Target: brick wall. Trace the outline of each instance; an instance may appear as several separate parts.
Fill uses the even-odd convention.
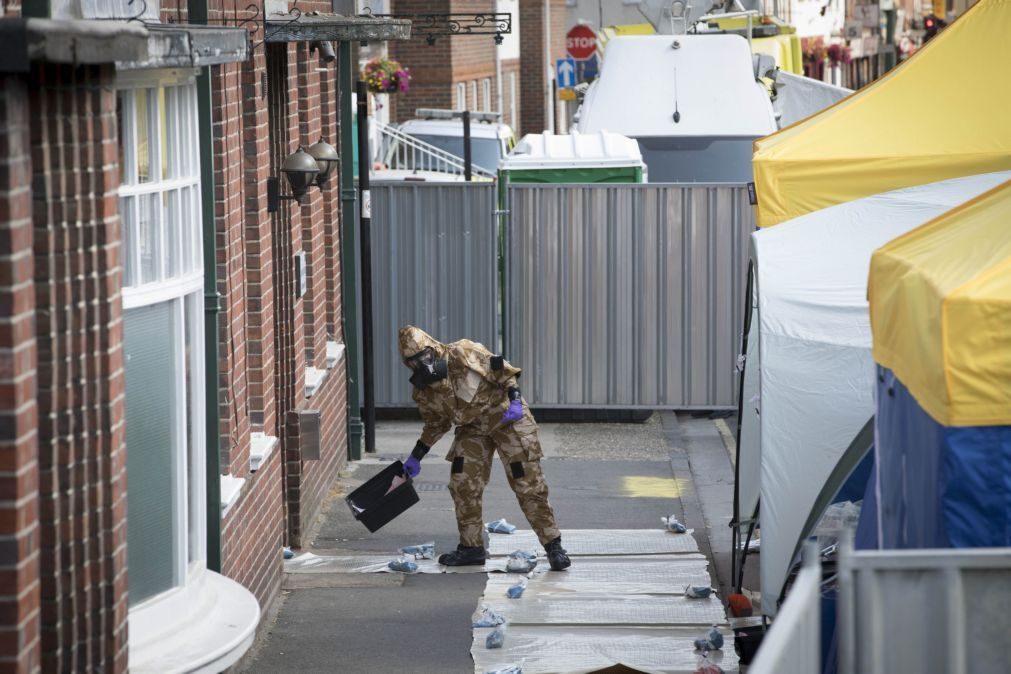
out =
[[[37,350],[38,532],[38,625],[16,636],[20,645],[43,671],[126,671],[127,650],[126,499],[120,247],[117,193],[119,182],[116,112],[110,67],[35,66],[30,77],[28,104],[30,109],[32,237],[19,241],[20,251],[30,250],[33,267],[35,342]],[[22,302],[12,305],[15,316],[31,306]],[[41,657],[31,654],[38,635]],[[30,576],[23,591],[35,593]],[[33,392],[29,386],[16,392],[23,396]],[[33,467],[25,465],[22,475],[31,476]]]
[[[218,317],[220,343],[218,368],[222,385],[219,390],[220,447],[222,472],[242,476],[249,468],[250,430],[247,393],[246,336],[245,248],[244,244],[245,212],[242,130],[243,126],[241,64],[228,64],[212,69],[212,101],[214,116],[215,211],[216,275],[219,292],[223,299]]]
[[[275,215],[266,211],[266,179],[280,174],[278,167],[286,155],[323,139],[336,146],[339,133],[337,122],[336,61],[327,64],[305,45],[259,45],[248,62],[213,68],[216,189],[217,275],[223,310],[219,318],[219,356],[222,471],[246,480],[238,501],[222,523],[223,572],[251,590],[266,609],[281,586],[281,545],[302,545],[304,528],[321,510],[326,493],[347,458],[345,364],[331,370],[319,391],[309,400],[304,395],[306,367],[326,370],[326,341],[342,340],[339,177],[336,170],[323,190],[312,188],[301,206],[285,200]],[[300,453],[297,424],[292,433],[292,421],[303,408],[320,409],[323,441],[320,460],[304,460]],[[249,456],[252,431],[278,437],[279,444],[258,471],[250,471]],[[308,272],[306,292],[299,298],[295,254],[304,250]],[[299,3],[303,11],[330,11],[328,2]],[[163,14],[176,12],[163,4]],[[290,191],[282,178],[282,194]]]
[[[548,113],[545,96],[547,74],[544,59],[544,27],[545,23],[544,0],[520,0],[520,62],[521,102],[520,127],[523,133],[538,133],[549,128]],[[550,0],[551,38],[551,62],[565,55],[566,9],[564,0]],[[555,106],[557,112],[558,104],[556,95]]]
[[[520,0],[519,26],[522,58],[502,62],[502,110],[498,110],[498,86],[495,67],[495,44],[491,35],[440,37],[434,45],[427,45],[423,30],[414,30],[410,41],[388,43],[389,56],[412,70],[411,90],[406,94],[390,95],[391,120],[399,122],[415,117],[415,109],[422,107],[457,109],[457,84],[464,83],[468,107],[473,110],[484,109],[483,81],[488,78],[491,89],[491,110],[501,112],[504,120],[517,134],[543,131],[547,125],[544,94],[545,78],[543,34],[544,0]],[[476,13],[495,12],[495,0],[394,0],[392,11],[398,14],[425,13]],[[551,0],[552,59],[565,56],[564,39],[566,24],[564,0]],[[517,76],[517,120],[511,117],[510,72]],[[473,95],[475,81],[477,101]]]
[[[273,262],[271,220],[267,212],[265,183],[271,173],[268,122],[264,73],[266,65],[264,48],[254,50],[252,58],[241,65],[243,176],[244,202],[245,288],[245,303],[246,371],[250,422],[254,430],[275,429],[274,322]]]
[[[281,487],[281,460],[279,450],[275,449],[257,471],[248,475],[246,493],[228,514],[222,523],[222,573],[240,583],[254,594],[262,607],[266,609],[280,589],[281,550],[284,534],[283,493]]]
[[[28,92],[25,82],[20,77],[0,76],[0,223],[0,292],[0,387],[3,403],[0,413],[0,545],[3,551],[0,564],[0,670],[17,672],[36,672],[40,666],[40,584],[39,580],[40,550],[38,511],[37,409],[35,385],[36,367],[36,346],[34,334],[34,298],[32,252],[31,193],[29,187],[30,165]]]
[[[451,55],[453,67],[452,80],[452,88],[455,93],[458,83],[464,83],[467,94],[468,109],[486,112],[483,100],[483,80],[490,80],[491,90],[491,105],[489,111],[497,111],[495,56],[496,46],[492,35],[477,35],[475,36],[455,36],[447,39],[451,46]],[[452,0],[451,11],[464,14],[483,13],[494,13],[496,3],[492,0]],[[454,94],[453,103],[456,108],[456,98]],[[476,83],[476,98],[474,94],[475,90],[474,83]]]
[[[484,79],[490,80],[491,94],[490,111],[498,111],[495,60],[495,43],[492,35],[460,35],[438,37],[435,45],[427,45],[425,31],[415,28],[410,41],[391,42],[388,46],[390,56],[412,71],[411,90],[406,94],[390,94],[391,120],[400,122],[414,117],[416,108],[425,107],[457,109],[457,85],[462,83],[466,86],[468,108],[472,110],[484,110],[482,83]],[[392,11],[398,14],[449,13],[465,14],[493,13],[497,4],[492,0],[394,0]],[[503,82],[503,106],[508,110],[508,83]],[[472,98],[472,85],[477,82],[477,102]]]
[[[460,38],[439,38],[434,45],[426,44],[426,34],[412,29],[412,40],[391,42],[387,45],[390,57],[410,69],[412,76],[410,91],[390,95],[390,120],[400,122],[414,117],[416,108],[455,108],[452,42]],[[451,0],[393,0],[391,11],[397,14],[449,13],[451,9]]]
[[[0,559],[0,668],[4,671],[127,671],[126,475],[122,333],[118,144],[115,93],[111,68],[37,67],[28,78],[0,78],[0,251],[0,389],[0,515],[0,540],[6,553]],[[221,302],[218,346],[220,446],[221,472],[246,479],[241,495],[222,523],[222,571],[251,590],[265,610],[280,589],[281,545],[300,545],[347,456],[346,362],[334,367],[311,399],[304,394],[306,368],[327,369],[327,340],[343,341],[340,266],[339,176],[334,175],[324,190],[313,189],[302,207],[287,201],[279,214],[266,213],[266,177],[276,174],[283,155],[323,138],[337,141],[336,63],[324,64],[305,45],[280,47],[285,61],[270,85],[265,46],[260,45],[249,62],[211,68],[214,126],[216,271]],[[307,461],[299,451],[299,429],[289,422],[303,408],[321,412],[321,459]],[[278,436],[279,445],[256,472],[249,469],[252,432]],[[308,267],[306,294],[296,298],[295,250],[305,250]],[[172,2],[162,2],[163,18],[184,22],[187,13]],[[231,6],[211,11],[211,21],[234,22]],[[330,2],[301,2],[302,11],[330,10]],[[272,101],[271,89],[284,93]]]

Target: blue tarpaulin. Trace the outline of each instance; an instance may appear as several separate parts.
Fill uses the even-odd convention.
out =
[[[950,427],[941,425],[929,415],[890,370],[879,367],[877,386],[877,459],[880,527],[879,538],[882,548],[1011,547],[1011,426]]]

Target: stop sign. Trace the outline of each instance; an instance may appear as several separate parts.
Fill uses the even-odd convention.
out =
[[[589,26],[583,25],[577,25],[568,31],[566,38],[566,48],[568,53],[573,59],[580,60],[585,60],[591,57],[595,53],[596,47],[596,34]]]

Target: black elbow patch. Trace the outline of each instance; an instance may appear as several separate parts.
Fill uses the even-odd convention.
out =
[[[524,467],[522,462],[511,462],[510,466],[512,477],[515,479],[519,479],[524,477],[525,475]]]
[[[451,474],[457,474],[463,472],[464,464],[464,457],[457,457],[452,460]]]
[[[504,357],[496,355],[491,357],[490,362],[490,366],[493,371],[499,371],[504,369]]]

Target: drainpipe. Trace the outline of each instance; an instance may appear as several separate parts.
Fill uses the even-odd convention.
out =
[[[545,108],[547,112],[547,117],[545,129],[554,135],[555,131],[555,114],[551,52],[551,0],[544,0],[544,55],[545,61],[544,68],[545,86],[544,90],[546,99]]]
[[[218,399],[218,345],[219,341],[218,320],[220,301],[216,278],[215,198],[213,156],[213,121],[210,67],[202,67],[197,78],[197,92],[200,158],[203,243],[205,331],[205,399],[206,437],[205,441],[207,506],[206,535],[206,562],[208,570],[221,572],[220,439]],[[208,0],[188,0],[189,21],[194,24],[208,24]]]
[[[339,43],[338,79],[341,170],[340,174],[341,204],[341,276],[343,331],[346,349],[345,358],[347,378],[348,422],[348,440],[349,460],[360,460],[363,428],[359,398],[357,300],[356,237],[356,193],[354,183],[354,141],[351,122],[353,115],[351,100],[352,84],[352,67],[351,44],[347,41]]]

